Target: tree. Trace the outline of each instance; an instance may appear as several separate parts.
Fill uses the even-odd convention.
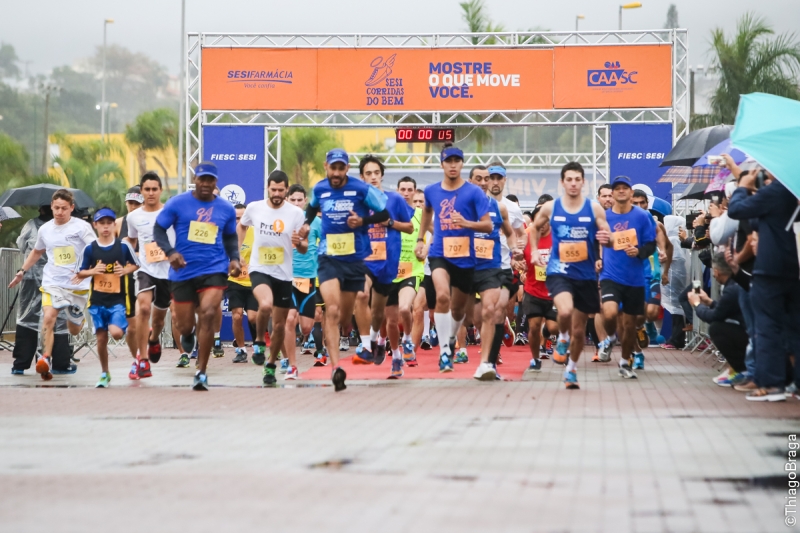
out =
[[[125,131],[125,139],[127,143],[136,149],[137,162],[139,167],[140,176],[147,172],[146,156],[148,151],[165,151],[170,149],[174,150],[178,143],[179,116],[173,109],[165,108],[160,108],[152,111],[144,112],[137,116],[133,124],[127,125]],[[150,154],[163,171],[165,179],[170,176],[166,167],[155,155]]]
[[[0,178],[6,181],[16,177],[26,176],[28,173],[29,157],[27,152],[23,146],[8,135],[0,131]]]
[[[667,20],[664,27],[666,29],[672,29],[679,28],[678,15],[677,8],[675,4],[670,4],[667,13]]]
[[[313,171],[315,174],[324,175],[324,168],[325,154],[341,142],[331,130],[316,128],[288,128],[281,131],[281,167],[294,183],[302,184],[307,188],[311,186],[309,173]]]
[[[489,16],[483,0],[467,0],[459,4],[462,10],[462,18],[466,24],[467,28],[470,33],[486,33],[501,32],[505,30],[502,25],[493,23]],[[473,35],[472,40],[472,44],[478,44],[480,38]],[[485,41],[486,44],[494,44],[494,38]]]
[[[783,34],[771,39],[765,38],[774,34],[773,30],[760,18],[748,13],[738,21],[736,35],[728,41],[722,29],[715,29],[712,33],[712,45],[715,56],[711,66],[719,75],[719,81],[711,100],[711,112],[707,115],[695,115],[692,119],[692,127],[701,127],[717,124],[734,124],[740,95],[755,92],[761,92],[800,100],[799,78],[800,72],[800,44],[792,34]]]
[[[19,60],[14,48],[12,45],[5,43],[0,43],[0,78],[19,78],[20,74],[20,70],[17,64]]]

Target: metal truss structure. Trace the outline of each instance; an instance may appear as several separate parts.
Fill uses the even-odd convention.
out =
[[[558,168],[571,161],[576,161],[585,166],[592,166],[594,162],[594,153],[548,153],[530,154],[508,153],[464,153],[464,167],[480,165],[488,166],[491,162],[501,162],[506,168],[516,169]],[[380,157],[387,168],[440,168],[440,153],[373,153],[368,155]],[[359,162],[368,153],[349,153],[350,164],[357,166]]]

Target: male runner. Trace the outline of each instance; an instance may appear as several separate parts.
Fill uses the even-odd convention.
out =
[[[133,358],[137,358],[139,349],[137,342],[138,338],[137,329],[136,288],[135,274],[128,275],[125,281],[127,298],[126,305],[126,318],[128,326],[126,333],[126,343]],[[139,185],[129,188],[126,194],[125,201],[127,212],[125,216],[116,219],[115,224],[115,234],[120,240],[125,239],[128,235],[128,216],[141,207],[143,203],[143,198]],[[135,246],[133,251],[138,252]]]
[[[167,257],[171,267],[169,273],[175,312],[173,317],[181,334],[181,342],[184,352],[192,351],[196,336],[198,347],[198,368],[193,381],[193,390],[208,391],[207,367],[214,338],[214,326],[220,307],[228,275],[239,276],[241,271],[239,260],[239,248],[236,236],[235,210],[229,202],[214,195],[218,176],[217,169],[213,163],[202,162],[194,168],[195,189],[169,199],[157,217],[153,228],[155,242]],[[167,231],[170,227],[175,229],[175,243],[174,248],[169,240]]]
[[[43,352],[36,364],[36,370],[44,381],[52,380],[51,365],[51,357],[54,340],[54,329],[59,310],[66,309],[67,326],[71,335],[78,335],[85,321],[84,312],[88,301],[90,282],[88,278],[77,283],[72,282],[80,262],[80,252],[88,245],[95,241],[96,237],[92,227],[84,221],[71,216],[75,206],[72,193],[66,189],[59,189],[52,196],[51,205],[53,219],[41,226],[38,232],[36,243],[23,264],[9,284],[9,289],[20,283],[25,273],[46,253],[47,261],[44,267],[41,287],[43,320],[41,334],[43,341]]]
[[[448,146],[442,150],[440,158],[445,177],[441,182],[425,187],[425,205],[415,252],[418,258],[423,257],[425,235],[429,228],[433,229],[433,238],[428,254],[436,296],[435,322],[440,342],[440,354],[439,367],[441,373],[453,371],[453,354],[455,346],[455,338],[465,318],[467,295],[472,292],[475,265],[474,232],[491,233],[493,225],[489,212],[489,203],[485,194],[479,187],[467,182],[461,177],[464,161],[463,151],[455,146]]]
[[[254,230],[253,252],[250,257],[249,271],[255,297],[258,303],[257,330],[254,344],[253,363],[264,364],[266,344],[264,338],[271,317],[273,326],[269,359],[263,369],[263,384],[269,386],[276,385],[276,362],[280,352],[284,347],[286,321],[290,310],[293,306],[293,278],[292,255],[288,253],[293,247],[303,255],[307,250],[307,240],[299,236],[298,232],[303,225],[304,215],[301,209],[285,200],[289,187],[288,177],[283,171],[275,170],[269,176],[267,182],[267,200],[249,204],[238,226],[239,243],[243,243],[248,227],[252,226]],[[295,347],[292,341],[292,349],[287,351],[290,367],[286,376],[296,380]]]
[[[606,338],[605,325],[602,312],[590,316],[594,323],[594,331],[597,336],[595,346],[595,354],[593,355],[592,362],[608,362],[600,360],[600,351],[601,345]],[[597,200],[605,212],[614,205],[614,200],[612,192],[612,186],[608,183],[603,183],[598,189]],[[595,269],[598,275],[602,269],[602,256],[597,259]],[[589,332],[591,336],[591,328]]]
[[[563,378],[567,389],[579,389],[576,369],[585,341],[585,327],[588,315],[599,311],[599,298],[595,268],[595,241],[607,245],[610,237],[604,212],[599,204],[593,203],[583,196],[582,190],[585,183],[583,166],[576,162],[569,162],[561,168],[561,184],[565,192],[560,198],[545,203],[534,220],[531,232],[531,261],[533,265],[546,266],[546,285],[557,309],[559,336],[553,359],[558,364],[568,364]],[[542,259],[538,251],[538,242],[543,228],[549,219],[552,232],[552,251],[547,262]],[[571,355],[567,361],[568,349]]]
[[[132,246],[138,250],[140,268],[136,273],[138,282],[136,296],[138,306],[137,321],[138,346],[142,347],[137,361],[133,364],[129,373],[129,378],[134,380],[151,376],[150,362],[156,363],[160,360],[162,349],[159,339],[164,327],[166,314],[172,299],[169,281],[169,263],[166,256],[154,239],[154,225],[164,206],[161,202],[162,188],[161,178],[154,172],[147,172],[141,177],[140,186],[144,206],[127,216],[127,237]],[[167,232],[171,244],[175,242],[175,230],[170,228]],[[142,349],[147,345],[147,350]]]
[[[245,236],[240,246],[240,260],[242,268],[239,277],[230,276],[228,280],[227,297],[232,319],[232,331],[236,345],[235,354],[232,363],[246,363],[248,359],[245,343],[245,338],[243,324],[245,312],[246,313],[252,341],[255,341],[257,335],[256,328],[258,305],[254,295],[248,269],[250,261],[254,237],[254,232],[252,227],[246,229]],[[237,227],[245,212],[246,206],[238,203],[234,208],[236,212]]]
[[[321,293],[326,306],[325,316],[324,339],[333,364],[332,380],[336,392],[346,389],[346,372],[338,365],[339,354],[337,342],[340,324],[343,328],[350,323],[357,293],[363,291],[367,269],[363,260],[372,254],[368,233],[369,225],[389,220],[389,213],[386,209],[387,196],[379,190],[362,181],[351,178],[347,175],[349,168],[349,157],[343,149],[333,149],[327,153],[325,166],[327,178],[315,184],[306,213],[306,219],[299,236],[304,239],[310,234],[311,225],[318,213],[322,213],[322,235],[318,250],[318,275]]]
[[[603,251],[603,266],[600,276],[602,307],[606,333],[608,337],[601,345],[601,360],[607,361],[615,338],[614,334],[618,326],[617,317],[620,307],[623,314],[621,335],[622,355],[619,373],[625,379],[637,378],[631,367],[633,346],[636,341],[636,317],[644,314],[645,292],[645,280],[644,263],[656,249],[655,228],[650,214],[632,204],[632,189],[630,179],[626,176],[618,176],[611,182],[615,205],[605,213],[611,229],[612,248]]]
[[[361,343],[353,359],[353,364],[381,364],[385,357],[386,339],[380,336],[380,329],[383,322],[388,299],[399,273],[402,240],[401,233],[412,234],[414,227],[411,221],[411,210],[401,195],[395,192],[387,192],[382,190],[382,181],[385,168],[382,162],[374,156],[366,156],[359,163],[360,175],[363,181],[383,192],[387,198],[386,209],[390,216],[389,221],[369,226],[369,238],[373,253],[365,259],[368,269],[364,291],[359,293],[356,299],[355,312],[361,338]],[[399,330],[395,329],[390,340],[390,349],[392,353],[392,368],[390,377],[395,379],[403,376],[403,359],[399,342]],[[409,271],[403,278],[410,276],[410,269],[404,265]],[[365,333],[369,324],[369,335]],[[395,308],[395,319],[398,312]]]

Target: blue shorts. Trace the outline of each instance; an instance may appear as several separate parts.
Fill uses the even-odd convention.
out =
[[[344,292],[359,292],[364,290],[365,281],[368,269],[364,262],[348,262],[342,261],[323,255],[319,256],[318,273],[318,278],[320,285],[327,281],[334,279],[338,279],[340,283],[340,290]]]
[[[124,304],[118,304],[111,307],[91,306],[87,309],[92,320],[93,326],[93,334],[100,330],[108,330],[108,325],[113,325],[118,327],[125,333],[128,326],[126,315],[126,308]]]

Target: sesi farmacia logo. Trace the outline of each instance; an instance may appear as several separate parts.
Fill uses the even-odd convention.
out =
[[[245,87],[249,87],[248,82],[258,84],[259,82],[293,84],[293,70],[274,69],[272,70],[229,70],[227,73],[227,79],[228,83],[245,83]],[[256,87],[265,88],[260,85],[253,85]]]
[[[610,61],[604,63],[604,69],[592,70],[588,70],[587,83],[588,87],[618,87],[622,85],[633,85],[637,84],[636,76],[638,76],[638,71],[628,71],[622,68],[619,61]]]

